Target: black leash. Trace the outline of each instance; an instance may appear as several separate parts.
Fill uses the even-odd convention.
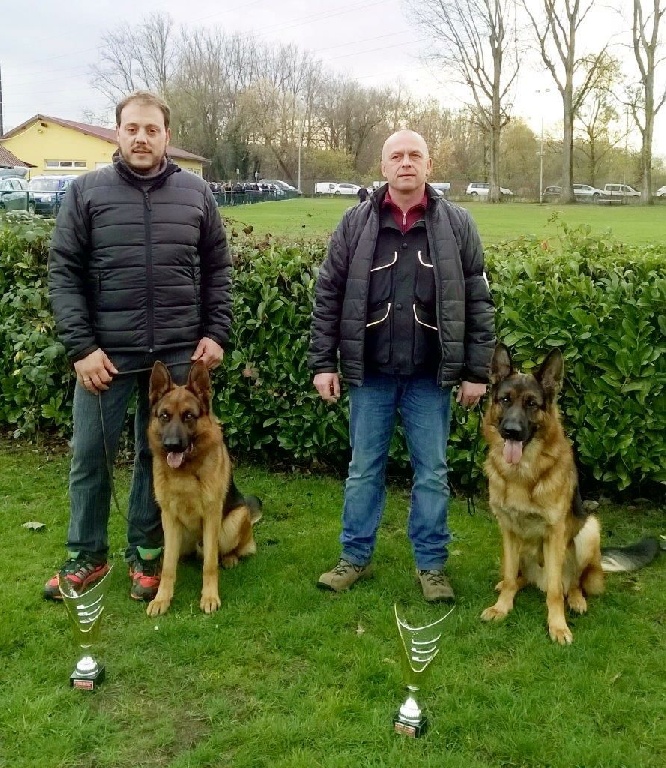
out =
[[[155,542],[155,537],[154,532],[147,531],[135,522],[131,521],[127,515],[123,512],[119,503],[114,480],[114,464],[110,453],[104,419],[102,400],[104,392],[103,390],[98,393],[100,422],[101,426],[105,456],[105,460],[112,497],[118,512],[126,521],[129,525],[144,535],[146,539]],[[128,370],[117,373],[116,376],[131,375],[151,371],[153,366]]]
[[[483,407],[486,397],[485,395],[481,397],[476,405],[469,409],[464,409],[465,417],[461,421],[462,426],[466,427],[473,412],[477,411],[477,423],[475,433],[472,442],[467,474],[466,491],[467,511],[470,516],[475,514],[476,510],[474,498],[474,480],[473,475],[476,464],[476,459],[481,436],[481,429],[483,418]]]

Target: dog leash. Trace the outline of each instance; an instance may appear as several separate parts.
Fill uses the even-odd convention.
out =
[[[474,487],[473,472],[476,465],[476,459],[481,436],[481,429],[483,418],[483,406],[487,395],[483,395],[475,406],[469,409],[464,409],[464,417],[461,421],[462,426],[466,427],[473,412],[477,411],[477,423],[474,437],[472,441],[470,457],[468,463],[468,469],[466,487],[466,491],[467,511],[470,516],[475,514],[476,510],[474,498]]]
[[[105,460],[112,498],[119,513],[126,521],[128,525],[144,535],[146,539],[156,543],[155,536],[153,532],[146,531],[143,527],[130,520],[128,516],[123,512],[119,503],[113,473],[114,468],[109,449],[103,411],[102,398],[105,391],[100,391],[98,395],[99,401],[99,408],[100,422],[103,440]],[[152,370],[152,366],[118,372],[115,376],[123,376],[132,375],[145,372]],[[157,546],[161,546],[160,542]]]

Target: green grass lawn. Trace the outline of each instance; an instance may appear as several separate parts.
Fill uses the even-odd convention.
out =
[[[588,224],[594,234],[610,233],[618,240],[636,244],[666,243],[666,206],[610,206],[583,204],[563,206],[516,203],[493,205],[487,203],[465,201],[464,205],[474,217],[484,242],[493,242],[531,235],[547,238],[555,235],[557,227],[552,220],[554,212],[570,226]],[[302,198],[276,202],[268,202],[222,209],[223,216],[231,228],[241,229],[251,224],[255,235],[263,237],[267,234],[299,240],[329,235],[338,223],[344,211],[353,201],[339,199]]]
[[[605,594],[591,600],[588,614],[571,620],[575,643],[567,648],[552,644],[546,632],[544,596],[529,588],[518,596],[515,610],[503,623],[487,625],[478,617],[494,599],[500,549],[498,528],[481,503],[475,516],[467,516],[463,501],[454,501],[450,517],[455,536],[447,569],[458,596],[457,608],[445,624],[440,653],[422,697],[432,723],[430,731],[418,742],[392,733],[392,717],[405,696],[401,679],[399,642],[393,616],[394,601],[411,624],[439,619],[446,609],[426,605],[419,596],[405,532],[408,490],[392,486],[375,557],[376,575],[342,596],[318,591],[314,582],[337,558],[342,483],[339,479],[277,473],[245,465],[237,472],[240,487],[264,497],[264,518],[257,527],[258,554],[234,570],[220,573],[222,609],[210,617],[199,613],[200,564],[182,563],[172,609],[160,619],[148,619],[144,606],[128,599],[129,582],[122,558],[125,523],[116,510],[111,511],[112,575],[99,655],[106,664],[107,679],[94,694],[70,689],[68,678],[77,657],[64,607],[41,600],[41,586],[62,560],[67,518],[67,457],[0,442],[0,532],[4,552],[0,565],[0,646],[3,666],[0,693],[0,767],[5,768],[348,768],[355,766],[383,768],[489,768],[524,766],[540,768],[663,768],[666,756],[666,654],[664,645],[666,556],[638,574],[610,575]],[[621,508],[604,502],[599,510],[606,542],[620,543],[663,530],[663,512],[643,502]],[[116,473],[121,504],[127,499],[128,470]],[[27,521],[42,521],[46,528],[38,533],[21,527]]]

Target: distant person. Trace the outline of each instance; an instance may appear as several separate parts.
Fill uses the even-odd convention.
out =
[[[349,390],[351,460],[344,494],[340,560],[319,578],[318,587],[341,592],[368,574],[386,498],[385,476],[389,450],[398,412],[404,426],[413,472],[408,529],[423,597],[429,602],[452,601],[455,595],[444,571],[450,539],[447,517],[449,493],[446,457],[452,389],[458,385],[456,400],[465,407],[476,405],[485,392],[495,342],[493,305],[484,271],[484,256],[476,227],[466,210],[444,200],[425,182],[433,167],[425,140],[415,132],[406,129],[389,136],[382,149],[381,170],[388,183],[373,194],[369,203],[348,209],[332,238],[317,280],[308,363],[314,373],[314,385],[325,402],[336,403],[340,396],[338,361]]]
[[[68,556],[59,572],[78,593],[107,574],[111,479],[108,471],[114,460],[131,396],[137,391],[134,427],[135,455],[129,502],[126,559],[129,565],[131,598],[150,601],[159,587],[163,535],[160,514],[153,497],[151,457],[146,434],[149,418],[148,383],[154,361],[164,361],[176,383],[185,383],[191,363],[201,359],[209,369],[220,365],[229,336],[231,317],[231,260],[219,211],[209,185],[198,176],[184,172],[168,158],[170,108],[161,98],[141,90],[120,101],[116,109],[117,148],[112,165],[74,179],[57,217],[48,262],[49,294],[58,333],[76,373],[73,407],[72,459],[69,479],[70,517],[66,543]],[[59,600],[58,573],[45,584],[44,597]]]
[[[361,186],[358,191],[357,193],[359,200],[360,203],[365,202],[368,198],[370,194],[367,188],[363,186]]]

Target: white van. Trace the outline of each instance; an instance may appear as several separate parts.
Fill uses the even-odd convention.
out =
[[[341,195],[356,196],[361,186],[355,184],[343,182],[319,182],[315,184],[315,195],[332,195],[339,196]]]

